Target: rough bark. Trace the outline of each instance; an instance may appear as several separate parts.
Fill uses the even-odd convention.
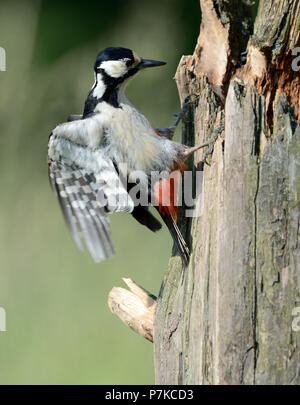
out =
[[[190,93],[200,95],[196,107],[191,106],[183,127],[183,142],[187,144],[202,143],[209,138],[214,127],[223,119],[225,123],[225,140],[218,138],[209,166],[203,166],[202,192],[196,203],[197,217],[190,219],[182,216],[181,228],[193,250],[189,268],[182,272],[180,259],[174,251],[164,278],[157,302],[155,317],[155,338],[154,342],[156,380],[157,384],[300,384],[300,332],[292,329],[294,308],[300,306],[300,132],[299,117],[300,73],[292,70],[292,49],[299,45],[300,6],[298,1],[278,0],[261,0],[254,26],[251,22],[249,10],[238,1],[201,0],[202,20],[199,39],[193,56],[183,57],[175,74],[181,101]],[[199,166],[203,151],[199,151],[191,163],[194,169]],[[246,65],[241,65],[239,55],[247,47],[248,51]]]

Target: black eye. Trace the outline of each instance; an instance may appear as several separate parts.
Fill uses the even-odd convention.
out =
[[[133,60],[129,59],[127,60],[126,61],[126,66],[128,67],[132,65],[133,64]]]

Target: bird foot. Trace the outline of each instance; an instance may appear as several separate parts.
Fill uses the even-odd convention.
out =
[[[207,149],[203,155],[203,159],[202,160],[203,164],[206,164],[210,166],[210,163],[208,163],[207,159],[209,155],[211,155],[213,151],[215,143],[219,135],[220,134],[222,133],[224,129],[224,125],[220,125],[213,130],[213,133],[211,137],[207,142],[208,149],[207,147]],[[220,135],[221,137],[223,136],[221,135]]]
[[[195,103],[198,97],[196,95],[192,94],[191,94],[186,97],[185,97],[181,110],[179,111],[180,112],[173,115],[176,117],[175,123],[174,121],[173,127],[175,127],[176,128],[181,120],[184,121],[185,115],[188,110],[189,106]],[[193,95],[196,98],[192,99]]]
[[[159,133],[159,134],[168,139],[172,140],[173,137],[176,129],[181,120],[184,121],[185,115],[188,110],[188,107],[195,102],[197,98],[191,101],[191,97],[195,95],[194,94],[190,94],[185,98],[181,109],[179,113],[173,114],[176,118],[173,125],[169,127],[165,128],[156,128],[156,129]]]
[[[224,125],[220,125],[214,129],[213,133],[210,139],[207,141],[201,144],[197,145],[193,147],[187,147],[184,153],[184,158],[188,158],[191,154],[200,149],[206,147],[208,147],[203,156],[203,158],[202,163],[205,164],[210,165],[207,161],[207,157],[211,154],[212,154],[214,147],[214,145],[219,135],[224,129]]]

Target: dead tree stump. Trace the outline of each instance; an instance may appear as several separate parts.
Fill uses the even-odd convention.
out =
[[[197,106],[192,107],[183,129],[183,143],[202,143],[208,139],[218,122],[225,121],[225,137],[217,140],[209,166],[204,166],[202,192],[195,209],[199,216],[192,218],[181,218],[181,228],[190,244],[192,255],[189,266],[183,274],[179,257],[174,253],[164,278],[157,302],[154,325],[155,371],[157,384],[300,384],[300,331],[292,330],[293,315],[300,302],[300,72],[292,69],[293,57],[292,50],[300,44],[300,2],[287,0],[260,0],[256,17],[243,1],[201,0],[202,20],[199,39],[193,56],[183,57],[178,68],[176,79],[181,100],[191,93],[199,96]],[[194,158],[194,168],[201,160],[203,151],[199,151]]]

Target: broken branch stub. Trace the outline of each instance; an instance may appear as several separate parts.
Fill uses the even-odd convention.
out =
[[[153,323],[156,304],[156,297],[151,294],[146,290],[136,284],[135,282],[128,278],[123,278],[124,283],[129,287],[130,291],[124,288],[118,287],[113,287],[109,294],[108,303],[110,310],[124,322],[128,326],[136,332],[153,343],[154,336]]]

